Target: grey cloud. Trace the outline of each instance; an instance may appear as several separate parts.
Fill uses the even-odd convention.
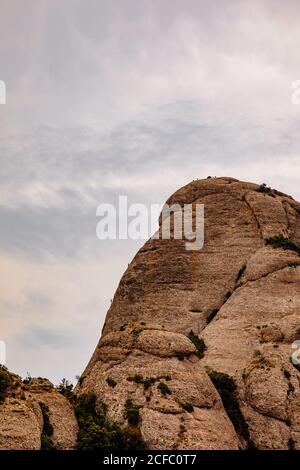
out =
[[[0,108],[0,254],[6,253],[5,270],[10,269],[11,283],[1,295],[1,325],[3,336],[8,337],[11,363],[16,369],[53,377],[79,373],[88,359],[99,334],[104,315],[123,269],[142,242],[122,241],[100,243],[95,236],[97,205],[103,202],[117,203],[118,194],[128,194],[130,202],[163,203],[171,193],[194,178],[225,174],[248,180],[263,181],[299,198],[300,147],[299,132],[300,108],[290,104],[291,82],[299,77],[298,45],[299,39],[299,0],[283,4],[281,0],[243,1],[155,0],[39,0],[1,0],[0,78],[7,83],[7,104]],[[60,267],[53,277],[46,263],[50,255],[53,264]],[[68,296],[61,291],[61,285],[68,286]],[[32,284],[24,281],[33,276]]]
[[[186,182],[181,177],[182,167],[190,168],[191,179],[206,177],[201,171],[204,167],[211,174],[210,167],[225,174],[230,164],[236,176],[241,166],[247,164],[250,173],[259,183],[259,178],[267,177],[266,183],[273,184],[274,174],[261,174],[254,168],[261,158],[284,158],[287,165],[299,153],[300,143],[292,137],[297,127],[292,123],[292,132],[288,132],[285,123],[275,124],[271,122],[259,127],[246,113],[237,123],[217,118],[214,125],[204,118],[203,103],[183,103],[168,104],[167,110],[159,110],[143,121],[130,122],[119,127],[101,139],[96,134],[73,130],[63,132],[53,128],[40,129],[35,139],[32,135],[26,137],[26,152],[21,153],[15,140],[10,151],[9,141],[4,144],[5,151],[0,156],[5,172],[2,176],[3,185],[15,186],[14,208],[0,203],[0,217],[3,227],[0,233],[0,248],[12,251],[19,249],[36,256],[44,252],[50,252],[62,256],[73,256],[88,244],[96,247],[95,229],[97,221],[95,214],[98,204],[108,202],[117,204],[118,194],[127,194],[132,202],[163,203],[167,194]],[[47,207],[47,193],[41,207],[36,206],[39,200],[38,195],[28,201],[24,195],[37,181],[43,184],[57,199],[52,206]],[[138,181],[141,174],[150,174],[154,185],[150,188],[144,187],[144,194],[130,185],[126,186],[127,179]],[[161,188],[161,180],[155,182],[158,170],[162,174],[172,171],[178,174],[178,181],[173,183],[173,187]],[[206,102],[206,109],[213,104]],[[145,177],[145,186],[150,178]]]

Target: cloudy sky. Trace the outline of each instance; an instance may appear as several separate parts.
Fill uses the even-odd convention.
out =
[[[0,337],[7,344],[7,366],[18,373],[45,376],[57,383],[63,376],[71,380],[83,370],[99,338],[105,314],[120,277],[142,242],[126,240],[101,241],[96,238],[96,208],[101,203],[117,201],[119,195],[127,195],[130,202],[162,204],[171,193],[193,179],[214,175],[225,175],[271,185],[300,199],[300,106],[291,103],[292,83],[300,77],[299,51],[300,37],[300,5],[298,0],[250,0],[163,0],[0,0],[0,79],[5,81],[7,88],[7,104],[0,106]]]

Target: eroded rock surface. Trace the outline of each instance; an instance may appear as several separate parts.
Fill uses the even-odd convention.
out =
[[[126,415],[126,402],[133,402],[139,409],[138,427],[147,445],[153,449],[230,449],[245,448],[272,449],[300,449],[300,423],[299,372],[291,363],[292,344],[300,335],[300,205],[289,196],[262,186],[225,177],[195,181],[177,191],[167,202],[173,204],[201,203],[205,205],[205,244],[201,251],[186,251],[185,240],[150,239],[137,254],[123,276],[108,312],[100,341],[80,381],[77,393],[95,392],[99,400],[107,404],[110,416],[124,427],[128,425]],[[206,350],[200,354],[187,336],[191,330],[205,341]]]
[[[78,425],[72,407],[66,398],[59,393],[47,379],[38,378],[22,381],[20,377],[9,372],[9,384],[6,391],[6,398],[0,402],[0,450],[39,450],[42,446],[42,436],[45,431],[45,412],[53,429],[50,438],[53,448],[68,450],[75,449]]]
[[[110,420],[151,449],[300,449],[300,368],[291,362],[293,342],[300,339],[300,204],[289,196],[267,187],[223,177],[194,181],[178,191],[166,202],[179,205],[200,203],[205,205],[205,244],[200,251],[187,251],[185,239],[150,239],[139,251],[122,277],[107,315],[100,341],[75,390],[79,402],[83,394],[95,394],[99,408],[104,410]],[[46,379],[35,379],[26,384],[12,374],[9,392],[0,405],[0,449],[40,449],[45,422],[49,418],[53,430],[52,441],[59,448],[70,449],[75,447],[78,428],[72,406]]]

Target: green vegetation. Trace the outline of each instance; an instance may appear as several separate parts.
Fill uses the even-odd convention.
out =
[[[272,188],[268,186],[264,183],[262,183],[256,190],[256,192],[264,193],[269,195],[273,197],[275,197],[275,195],[283,197],[287,197],[290,198],[292,197],[282,192]]]
[[[106,407],[102,402],[97,410],[96,403],[96,395],[92,394],[85,394],[80,396],[75,407],[75,412],[79,427],[77,438],[77,450],[128,450],[145,449],[146,447],[138,429],[134,428],[125,430],[121,429],[119,425],[109,420],[106,413]]]
[[[131,376],[127,377],[127,380],[138,384],[142,384],[143,385],[145,389],[149,389],[155,382],[160,380],[163,379],[167,380],[167,381],[171,380],[171,377],[167,375],[168,376],[150,377],[144,377],[138,374],[133,375],[135,376]]]
[[[264,183],[262,183],[256,190],[256,192],[270,194],[270,196],[273,192],[271,188],[269,187]]]
[[[58,450],[58,446],[53,442],[53,434],[54,430],[49,418],[49,410],[48,406],[44,403],[40,401],[39,406],[40,406],[43,418],[43,428],[41,438],[41,450]]]
[[[117,384],[117,383],[112,377],[108,377],[106,380],[107,384],[111,387],[114,388]]]
[[[158,379],[156,379],[152,377],[148,378],[149,377],[143,378],[141,375],[137,374],[136,375],[128,377],[127,380],[130,381],[134,382],[138,384],[142,384],[143,385],[145,389],[149,389],[152,384]]]
[[[213,309],[212,309],[207,318],[207,324],[208,324],[214,319],[217,314],[219,310],[220,309],[215,308]]]
[[[234,381],[232,377],[227,374],[219,372],[213,370],[208,368],[207,371],[210,378],[218,391],[220,395],[225,409],[237,433],[242,436],[245,440],[249,440],[249,433],[248,426],[246,422],[240,409],[238,401],[236,397],[236,386]]]
[[[61,382],[56,388],[58,392],[64,396],[70,401],[74,400],[73,384],[68,381],[67,379],[63,378],[61,381]]]
[[[200,337],[194,333],[193,330],[191,330],[188,335],[188,337],[193,344],[195,345],[197,352],[197,356],[201,358],[204,356],[204,352],[206,348],[205,344],[202,338],[198,338]]]
[[[259,450],[256,446],[254,442],[250,439],[248,442],[247,450],[253,450],[251,451]]]
[[[290,437],[288,441],[288,448],[290,451],[294,451],[295,449],[295,443],[292,437]]]
[[[147,378],[147,377],[143,379],[142,384],[143,384],[145,389],[149,389],[151,386],[155,381],[155,379],[151,377],[152,378]]]
[[[259,368],[263,369],[265,368],[272,367],[272,363],[265,357],[262,354],[260,350],[254,350],[253,354],[254,360],[255,358],[253,365],[255,368]]]
[[[5,401],[5,399],[7,395],[8,390],[12,383],[12,380],[7,368],[3,365],[0,365],[0,403]]]
[[[300,246],[295,242],[287,238],[285,238],[281,236],[275,236],[265,240],[266,245],[270,245],[274,247],[275,248],[282,248],[285,250],[290,250],[296,252],[300,257]]]
[[[143,331],[143,328],[135,328],[132,330],[132,334],[134,338],[138,338],[139,334]]]
[[[52,438],[44,433],[42,433],[41,438],[41,450],[59,450],[58,446],[54,444]]]
[[[162,382],[159,382],[158,386],[157,386],[158,388],[161,392],[163,396],[171,395],[172,393],[172,392],[166,383]]]
[[[138,425],[140,420],[139,411],[139,407],[133,403],[130,399],[128,399],[125,404],[125,417],[130,425]]]

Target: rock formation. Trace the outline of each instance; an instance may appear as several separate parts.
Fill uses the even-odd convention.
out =
[[[292,344],[300,335],[300,205],[289,196],[267,187],[223,177],[195,181],[177,191],[167,202],[173,204],[201,203],[205,205],[205,243],[201,251],[186,251],[184,240],[150,239],[139,251],[123,276],[107,315],[101,338],[76,390],[77,394],[95,393],[99,401],[106,404],[109,417],[126,429],[129,419],[128,408],[133,407],[136,414],[135,425],[149,449],[300,449],[300,373],[291,362]]]
[[[0,375],[1,402],[0,405],[0,450],[26,450],[53,449],[70,450],[75,448],[78,427],[73,408],[67,399],[55,389],[49,380],[41,378],[29,379],[22,381],[20,377],[1,368]]]
[[[77,398],[94,395],[99,407],[105,405],[105,412],[111,421],[152,449],[300,449],[300,367],[291,362],[292,343],[300,337],[300,204],[289,196],[267,187],[223,177],[194,181],[171,196],[167,204],[205,204],[205,244],[200,251],[186,251],[185,239],[150,239],[139,251],[122,277],[107,315],[100,341],[75,390]],[[71,405],[46,381],[33,380],[25,388],[19,383],[0,406],[0,448],[40,448],[43,431],[49,420],[53,427],[53,439],[62,449],[75,447],[77,425]]]

